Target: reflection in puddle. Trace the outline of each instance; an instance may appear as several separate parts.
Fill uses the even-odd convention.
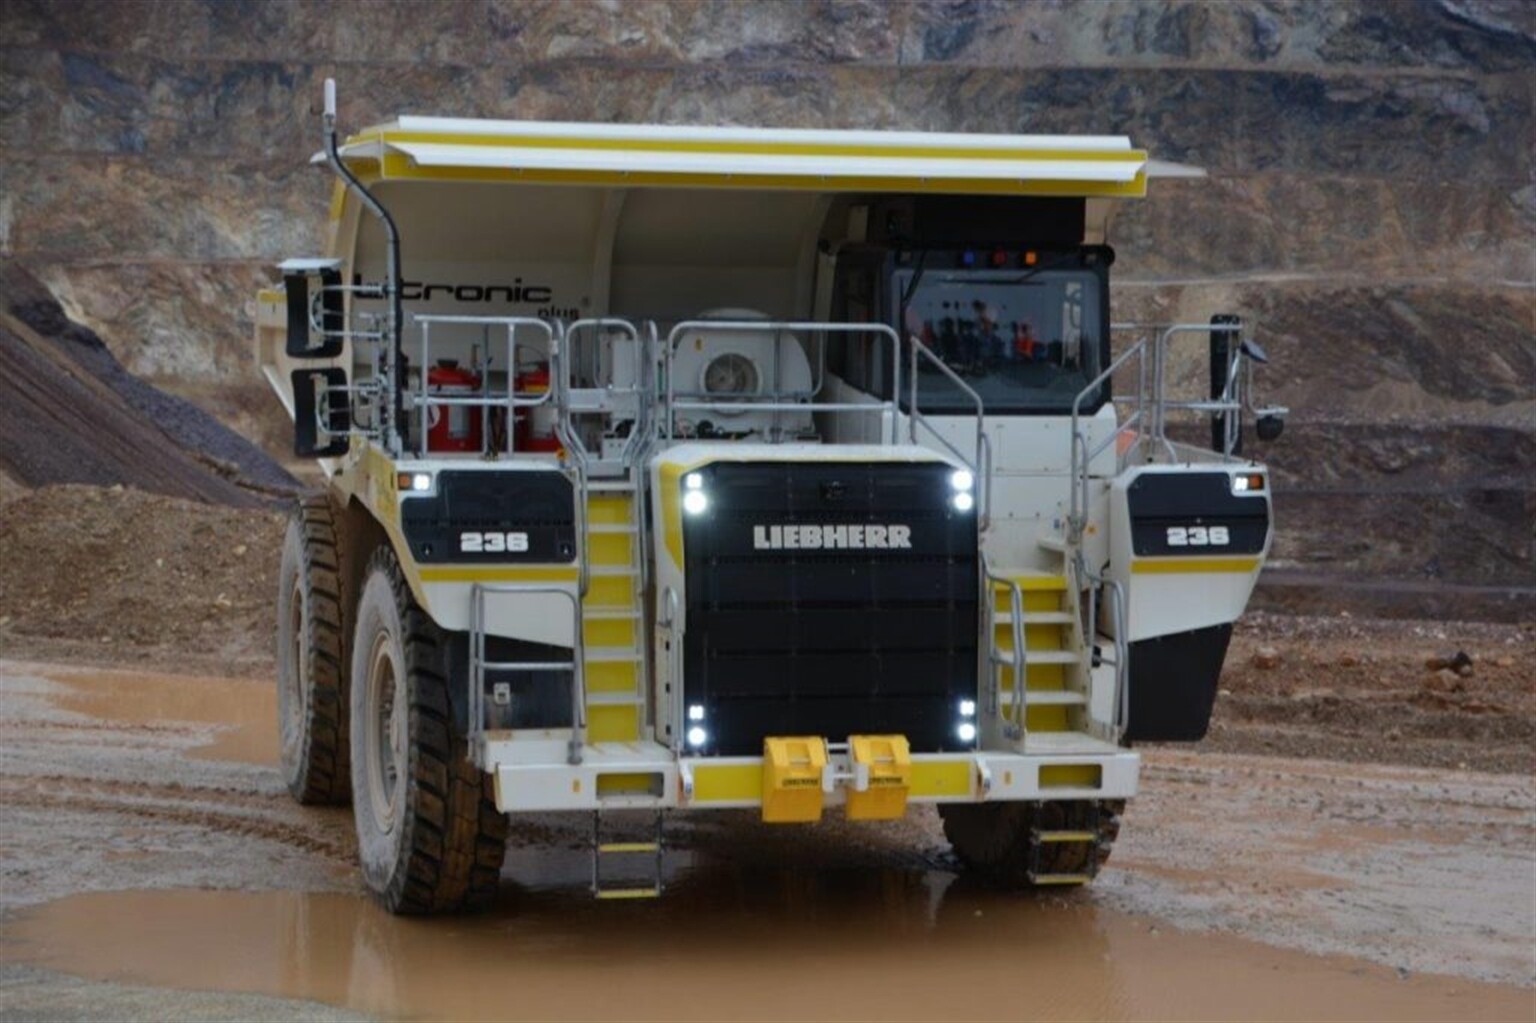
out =
[[[188,723],[220,726],[212,741],[186,753],[194,758],[268,765],[278,763],[275,687],[271,684],[220,679],[128,673],[62,671],[49,673],[50,679],[68,689],[49,698],[58,707],[97,719],[132,725]]]
[[[716,864],[682,871],[661,901],[624,904],[592,902],[579,888],[505,889],[496,910],[473,917],[394,919],[361,898],[334,894],[181,892],[83,895],[52,903],[12,919],[0,932],[0,956],[95,978],[177,987],[248,991],[319,1000],[387,1016],[700,1019],[867,1018],[892,1019],[977,1018],[1531,1018],[1530,992],[1429,976],[1402,980],[1385,968],[1282,951],[1231,938],[1154,932],[1147,922],[1097,909],[1088,900],[999,896],[941,871],[745,869]]]

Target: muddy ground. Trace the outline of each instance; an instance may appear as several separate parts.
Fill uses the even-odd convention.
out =
[[[929,811],[899,825],[779,830],[731,815],[672,826],[667,898],[647,907],[594,906],[587,896],[586,821],[518,817],[496,908],[456,921],[396,921],[375,910],[358,887],[348,811],[300,809],[276,776],[271,610],[281,513],[213,507],[120,489],[50,486],[0,499],[0,805],[0,1019],[73,1018],[631,1017],[636,1018],[1536,1018],[1536,632],[1530,626],[1252,613],[1235,635],[1210,737],[1202,745],[1147,749],[1144,782],[1108,868],[1089,890],[1035,897],[1000,896],[962,875]]]
[[[1254,1018],[1529,1019],[1536,1008],[1531,856],[1536,790],[1528,776],[1185,751],[1149,751],[1142,796],[1132,803],[1111,864],[1090,889],[1025,897],[999,894],[961,874],[930,811],[897,824],[774,829],[737,814],[676,822],[670,829],[666,898],[640,907],[593,903],[587,894],[586,821],[516,816],[500,897],[491,912],[447,921],[396,920],[377,910],[359,891],[347,811],[297,807],[276,776],[273,687],[258,681],[108,671],[6,660],[0,673],[0,1018],[85,1018],[614,1017],[655,1019]]]

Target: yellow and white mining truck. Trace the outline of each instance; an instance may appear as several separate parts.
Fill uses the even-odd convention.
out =
[[[1196,740],[1205,733],[1232,624],[1247,602],[1273,535],[1266,470],[1237,454],[1248,412],[1264,437],[1278,433],[1284,410],[1250,407],[1251,365],[1263,357],[1233,319],[1139,329],[1112,350],[1107,229],[1113,210],[1161,173],[1199,173],[1152,161],[1125,138],[639,126],[401,117],[337,143],[332,83],[327,83],[324,162],[337,174],[326,256],[282,263],[283,287],[259,294],[258,363],[295,421],[297,452],[320,459],[327,485],[295,510],[282,556],[279,610],[282,765],[301,803],[352,802],[366,884],[395,912],[457,910],[494,892],[513,811],[593,814],[593,891],[607,898],[658,894],[664,813],[750,808],[772,823],[892,819],[934,803],[961,862],[1007,885],[1079,884],[1096,874],[1139,779],[1133,740]],[[1209,346],[1212,388],[1184,402],[1169,398],[1169,349],[1190,338]],[[1170,412],[1211,417],[1210,449],[1170,439]],[[605,840],[602,813],[647,813],[645,841]]]

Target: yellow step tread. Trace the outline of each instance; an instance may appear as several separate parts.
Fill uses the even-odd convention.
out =
[[[1057,843],[1098,842],[1098,836],[1096,832],[1085,830],[1059,830],[1057,831],[1039,831],[1034,837],[1041,842]]]
[[[612,842],[599,844],[597,848],[600,853],[631,853],[654,852],[659,850],[659,843],[653,842]]]
[[[599,889],[594,893],[597,899],[612,900],[657,898],[660,894],[660,887],[646,887],[648,888]]]

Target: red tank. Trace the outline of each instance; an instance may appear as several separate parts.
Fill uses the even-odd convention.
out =
[[[556,410],[550,400],[540,405],[518,409],[517,426],[514,437],[516,450],[536,452],[558,452],[562,447],[555,430]],[[541,364],[516,375],[515,389],[520,399],[527,400],[548,392],[550,388],[550,377],[547,365]]]
[[[429,452],[477,452],[483,449],[482,416],[480,408],[469,406],[432,406],[429,411],[427,435]],[[441,360],[428,371],[428,387],[430,395],[442,397],[469,397],[480,393],[481,380],[476,374],[459,366],[456,360]]]

